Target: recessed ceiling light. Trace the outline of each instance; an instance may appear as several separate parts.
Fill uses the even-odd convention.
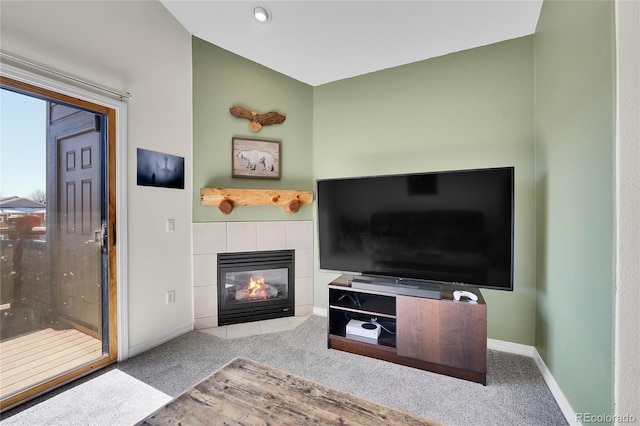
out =
[[[270,11],[267,7],[263,5],[258,5],[260,6],[255,6],[253,10],[253,14],[256,20],[263,23],[267,22],[271,19],[271,15]]]

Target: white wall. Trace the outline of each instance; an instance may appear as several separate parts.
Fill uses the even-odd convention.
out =
[[[1,1],[0,37],[2,49],[114,88],[128,91],[134,96],[128,103],[127,166],[128,216],[128,333],[130,354],[137,353],[192,328],[193,318],[191,273],[192,151],[191,35],[156,1],[26,2]],[[138,147],[185,157],[185,190],[136,186],[136,151]],[[176,304],[165,305],[165,291],[176,290]],[[165,233],[165,222],[167,218],[175,219],[175,233]],[[119,165],[125,164],[124,159],[118,159]]]
[[[616,309],[616,334],[615,413],[619,418],[616,424],[625,423],[624,415],[634,415],[637,422],[640,417],[640,377],[636,372],[640,358],[640,308],[638,304],[640,297],[640,287],[637,282],[640,275],[640,187],[640,95],[640,90],[640,1],[616,1],[617,61],[617,183],[618,187],[617,198],[617,286]]]

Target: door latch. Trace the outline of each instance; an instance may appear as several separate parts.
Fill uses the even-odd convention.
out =
[[[101,228],[101,229],[94,231],[94,242],[100,244],[101,248],[107,246],[107,237],[108,239],[107,231],[107,227],[106,222],[103,222]]]

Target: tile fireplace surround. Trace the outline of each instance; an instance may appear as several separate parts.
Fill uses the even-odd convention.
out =
[[[217,253],[223,253],[291,249],[295,250],[295,317],[310,316],[313,312],[313,221],[270,221],[268,222],[219,222],[193,223],[193,264],[194,306],[194,329],[203,329],[218,327],[217,294]]]

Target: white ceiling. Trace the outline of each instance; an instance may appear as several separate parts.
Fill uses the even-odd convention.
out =
[[[314,86],[472,48],[532,34],[535,30],[543,0],[486,0],[372,1],[354,0],[350,1],[310,0],[289,1],[267,0],[244,1],[190,0],[159,0],[192,35],[300,81]],[[272,12],[272,19],[265,24],[254,20],[252,12],[256,5],[266,6]]]

